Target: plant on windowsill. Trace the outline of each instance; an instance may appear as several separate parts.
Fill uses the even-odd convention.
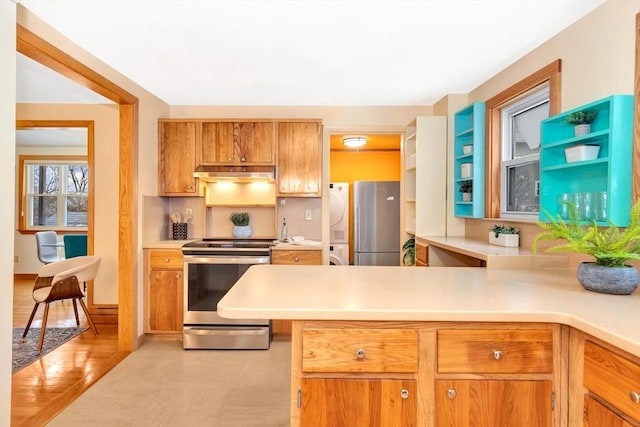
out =
[[[406,240],[402,247],[403,253],[403,264],[406,266],[415,266],[415,238],[411,237]]]
[[[465,202],[471,202],[472,200],[473,182],[472,180],[465,180],[460,183],[459,191],[462,195],[462,201]]]
[[[591,130],[591,123],[594,121],[598,114],[598,110],[582,110],[571,113],[567,116],[565,120],[567,124],[574,125],[574,135],[579,136],[588,134]]]
[[[509,247],[519,247],[519,229],[513,226],[507,226],[496,224],[489,230],[489,243],[500,246]]]
[[[559,215],[555,218],[545,211],[549,222],[537,222],[543,231],[534,237],[532,248],[535,254],[539,241],[565,240],[563,242],[545,250],[549,252],[559,252],[564,251],[587,254],[595,258],[595,262],[584,262],[579,265],[577,273],[578,280],[585,289],[602,293],[621,295],[628,295],[637,288],[639,279],[638,269],[627,264],[629,260],[640,260],[640,200],[634,204],[631,210],[629,226],[624,229],[620,229],[611,223],[608,227],[599,228],[595,220],[588,224],[583,225],[579,222],[575,205],[569,202],[562,202],[568,206],[569,219],[566,223]]]
[[[232,229],[232,233],[234,237],[239,238],[245,238],[250,237],[252,232],[251,227],[249,224],[250,217],[248,212],[233,212],[229,218],[234,225]]]

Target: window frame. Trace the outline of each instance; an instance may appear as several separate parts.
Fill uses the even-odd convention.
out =
[[[543,83],[518,99],[514,100],[501,108],[501,143],[502,149],[500,173],[500,218],[511,219],[530,220],[534,221],[538,219],[539,211],[531,212],[507,211],[508,199],[508,186],[507,177],[508,173],[507,168],[515,166],[522,166],[534,163],[539,163],[540,157],[540,145],[537,153],[531,154],[513,160],[513,145],[512,141],[508,144],[503,140],[504,136],[513,134],[513,128],[512,118],[518,114],[522,113],[546,103],[550,103],[549,96],[549,84]],[[539,192],[539,176],[537,182]]]
[[[91,193],[92,171],[88,156],[80,155],[18,155],[19,191],[19,201],[18,206],[19,226],[18,231],[25,234],[48,230],[59,231],[69,234],[79,233],[84,234],[88,233],[90,218]],[[89,171],[89,179],[87,191],[87,226],[83,227],[47,226],[29,226],[27,219],[27,211],[29,207],[27,199],[29,195],[28,191],[29,181],[27,178],[27,166],[40,163],[43,164],[62,164],[81,163],[86,164]]]
[[[501,212],[501,172],[502,150],[501,136],[502,128],[502,108],[544,84],[549,84],[549,116],[554,116],[560,112],[561,83],[561,60],[558,59],[518,82],[486,101],[486,139],[485,156],[486,160],[485,185],[485,218],[499,219]]]

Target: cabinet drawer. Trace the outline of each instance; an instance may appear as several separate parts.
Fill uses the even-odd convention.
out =
[[[183,269],[183,256],[181,250],[151,250],[150,255],[149,264],[151,269]]]
[[[303,250],[299,251],[293,250],[272,250],[272,264],[295,264],[318,265],[322,263],[322,250]]]
[[[415,246],[415,258],[416,266],[428,266],[428,246],[425,245],[420,243],[416,243]]]
[[[302,368],[304,372],[381,372],[408,373],[417,371],[418,349],[418,336],[416,330],[392,329],[368,329],[364,330],[354,329],[303,329],[302,334]]]
[[[439,373],[551,373],[553,368],[553,335],[551,330],[542,329],[530,330],[439,330],[437,344],[437,365]]]
[[[584,349],[584,386],[592,392],[608,402],[640,423],[640,403],[634,402],[640,399],[640,366],[612,352],[587,340]]]

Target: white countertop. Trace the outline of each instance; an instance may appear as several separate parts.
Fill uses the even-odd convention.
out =
[[[514,270],[459,267],[455,268],[422,268],[367,266],[325,266],[259,265],[249,269],[218,304],[218,315],[229,318],[323,320],[459,321],[544,322],[564,324],[575,327],[640,357],[640,290],[629,296],[605,295],[584,290],[577,281],[575,270],[564,269]]]
[[[185,244],[198,239],[191,239],[187,240],[164,240],[148,242],[143,242],[143,249],[179,249]]]

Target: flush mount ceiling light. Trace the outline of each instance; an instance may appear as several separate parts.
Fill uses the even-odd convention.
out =
[[[367,140],[367,138],[363,136],[355,136],[351,137],[347,137],[343,138],[343,144],[348,147],[360,147],[366,144]]]

